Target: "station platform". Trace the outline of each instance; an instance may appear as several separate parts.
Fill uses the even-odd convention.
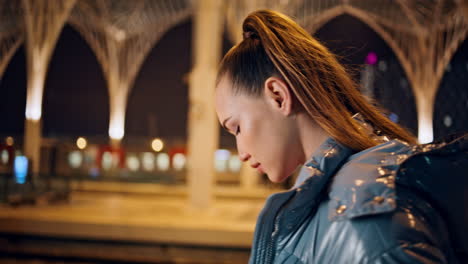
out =
[[[100,185],[96,183],[82,183],[78,186],[74,186],[69,201],[52,204],[25,205],[17,207],[4,205],[0,206],[0,251],[5,256],[41,256],[63,259],[94,260],[88,263],[102,263],[102,261],[134,263],[247,263],[256,219],[268,195],[279,190],[245,190],[229,187],[216,187],[213,202],[209,208],[201,209],[193,208],[188,204],[185,187],[143,186]]]

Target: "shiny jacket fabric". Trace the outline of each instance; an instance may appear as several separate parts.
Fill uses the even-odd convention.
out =
[[[379,145],[357,153],[329,138],[320,147],[302,169],[295,186],[291,190],[270,196],[258,218],[250,260],[250,264],[269,263],[338,263],[458,263],[451,245],[445,218],[417,190],[406,184],[400,184],[400,178],[405,178],[397,175],[402,163],[418,153],[428,152],[441,146],[440,145],[410,146],[398,140],[389,140]]]

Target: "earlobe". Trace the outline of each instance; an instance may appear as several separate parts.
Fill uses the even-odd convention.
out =
[[[288,85],[280,78],[276,77],[269,77],[265,82],[264,86],[265,94],[267,99],[272,105],[276,109],[280,111],[284,115],[288,116],[292,114],[292,99],[291,92]]]

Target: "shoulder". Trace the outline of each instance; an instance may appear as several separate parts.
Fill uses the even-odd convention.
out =
[[[321,260],[325,263],[447,263],[447,251],[445,239],[440,237],[446,232],[423,217],[424,213],[408,205],[401,204],[391,212],[375,214],[332,221],[326,221],[329,203],[323,202],[316,216],[322,220],[319,228],[317,228],[317,221],[308,224],[308,229],[320,230],[318,239],[320,243],[315,258]]]
[[[396,209],[396,201],[395,178],[399,165],[408,158],[414,151],[405,143],[398,140],[392,140],[369,149],[360,152],[350,156],[344,165],[337,171],[332,180],[329,192],[330,203],[329,208],[329,216],[330,220],[337,220],[350,219],[356,217],[375,214],[390,212]]]
[[[344,244],[354,247],[353,243],[360,244],[366,253],[361,256],[367,258],[373,255],[373,261],[368,263],[385,263],[389,259],[398,259],[400,263],[425,263],[430,260],[440,263],[446,263],[445,255],[450,251],[447,233],[447,228],[438,211],[416,189],[404,184],[400,184],[398,173],[403,164],[417,154],[429,151],[429,149],[423,149],[408,145],[398,140],[393,140],[350,156],[346,163],[338,170],[331,182],[328,193],[329,199],[323,202],[327,205],[321,210],[326,210],[327,218],[335,228],[341,230],[343,235],[354,239],[343,240]]]

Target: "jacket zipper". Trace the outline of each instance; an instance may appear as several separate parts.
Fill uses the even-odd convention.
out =
[[[280,218],[279,216],[275,218],[274,229],[270,237],[270,238],[266,251],[266,263],[268,264],[273,263],[274,257],[275,254],[273,245],[279,230],[279,218]]]

